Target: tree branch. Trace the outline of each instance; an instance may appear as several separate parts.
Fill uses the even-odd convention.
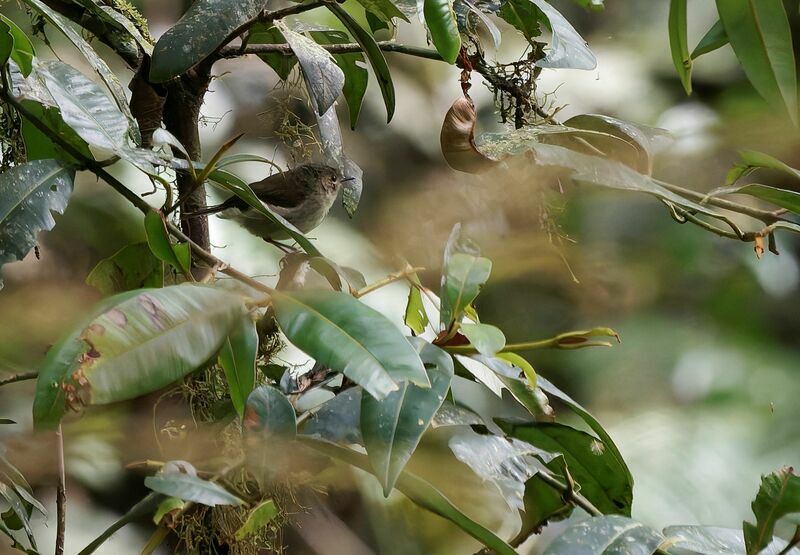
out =
[[[0,379],[0,386],[3,386],[12,383],[23,381],[36,379],[38,376],[38,372],[36,371],[21,373],[5,377],[2,379]]]
[[[233,58],[249,54],[266,54],[275,53],[289,56],[294,54],[289,44],[260,44],[248,45],[244,47],[230,46],[223,47],[219,52],[220,58]],[[390,41],[382,41],[377,43],[381,50],[388,52],[393,52],[439,61],[443,61],[436,49],[406,45]],[[333,54],[363,52],[362,47],[356,43],[345,43],[341,44],[318,45]]]
[[[66,500],[65,477],[65,470],[64,451],[62,427],[60,423],[56,432],[57,440],[57,451],[58,481],[56,501],[57,505],[57,529],[55,549],[55,555],[63,555],[64,551],[66,526]]]

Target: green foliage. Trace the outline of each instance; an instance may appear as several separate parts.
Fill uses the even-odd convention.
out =
[[[257,16],[263,8],[263,3],[256,0],[238,0],[234,10],[227,0],[201,0],[192,4],[189,9],[178,22],[159,38],[153,51],[150,73],[150,79],[157,83],[164,82],[181,74],[206,58],[218,48],[235,37],[239,29]]]
[[[63,213],[73,189],[74,171],[61,161],[52,159],[33,161],[13,168],[0,175],[0,265],[22,259],[36,244],[36,235],[39,231],[52,229],[55,224],[51,212]]]
[[[681,81],[687,94],[691,94],[692,90],[691,81],[692,59],[689,53],[687,26],[687,0],[671,0],[670,4],[669,23],[669,28],[670,44],[672,55],[673,63],[681,79]]]
[[[762,477],[760,488],[752,504],[752,509],[756,519],[756,523],[744,522],[743,526],[747,555],[755,555],[765,548],[771,543],[775,525],[778,520],[790,514],[800,513],[800,476],[796,475],[792,468],[787,467]]]
[[[436,297],[409,268],[369,287],[361,274],[322,256],[315,245],[226,167],[241,162],[275,163],[254,154],[224,155],[239,137],[227,142],[206,165],[191,157],[193,134],[157,129],[151,149],[143,147],[122,84],[85,36],[59,9],[39,0],[23,2],[68,38],[102,80],[105,88],[65,62],[39,60],[26,34],[6,16],[0,17],[1,108],[19,118],[27,160],[0,174],[0,264],[22,259],[35,244],[37,232],[54,227],[52,213],[66,210],[75,170],[87,170],[106,181],[143,212],[147,243],[130,244],[100,262],[85,280],[108,297],[52,347],[40,365],[32,416],[36,429],[56,428],[68,410],[135,399],[182,381],[209,397],[201,418],[227,428],[218,440],[226,466],[200,472],[186,462],[145,463],[161,470],[143,481],[153,492],[83,551],[92,552],[120,525],[154,513],[160,527],[144,550],[154,548],[172,527],[165,515],[181,519],[201,505],[228,506],[226,541],[253,542],[275,524],[283,508],[275,478],[289,489],[316,487],[333,459],[373,475],[387,497],[395,488],[416,505],[451,522],[495,553],[507,554],[549,522],[565,518],[580,506],[591,518],[572,525],[545,553],[690,552],[795,552],[788,543],[771,539],[778,519],[800,511],[800,482],[789,468],[764,477],[753,507],[756,522],[739,531],[696,527],[669,527],[662,534],[630,519],[634,479],[610,435],[586,409],[538,373],[519,351],[607,346],[616,333],[605,327],[561,333],[549,339],[508,344],[503,330],[480,321],[475,301],[492,272],[492,263],[455,228],[445,249],[436,328]],[[538,105],[536,82],[541,69],[594,69],[597,59],[571,23],[546,0],[506,0],[501,3],[422,0],[417,4],[434,49],[375,41],[374,32],[393,29],[397,19],[417,25],[409,2],[359,0],[368,23],[336,3],[294,4],[282,12],[264,11],[263,1],[197,0],[152,48],[145,26],[129,9],[118,10],[97,0],[80,0],[85,17],[112,33],[99,38],[127,62],[152,54],[149,71],[139,66],[135,82],[163,101],[164,95],[202,95],[208,83],[189,91],[202,71],[191,70],[263,45],[258,54],[289,87],[293,68],[298,64],[316,122],[317,156],[353,180],[344,184],[343,204],[352,217],[362,193],[362,171],[345,153],[335,105],[343,94],[355,130],[372,68],[390,121],[395,110],[396,92],[385,49],[453,64],[486,77],[503,112],[509,94],[524,113],[516,129],[474,138],[475,121],[460,121],[464,151],[484,157],[500,171],[516,165],[543,169],[572,184],[643,193],[665,204],[673,218],[740,240],[762,240],[778,229],[799,232],[800,195],[792,190],[754,183],[734,185],[753,170],[770,169],[796,180],[799,171],[768,155],[748,150],[729,174],[727,186],[704,196],[653,178],[654,151],[664,132],[603,115],[581,114],[559,124]],[[730,42],[749,80],[766,99],[797,117],[797,84],[791,30],[781,1],[717,2],[720,20],[689,54],[687,0],[671,0],[668,27],[673,61],[686,92],[691,92],[692,60]],[[209,180],[243,201],[274,227],[276,239],[295,241],[304,252],[285,256],[275,288],[246,277],[176,231],[173,198]],[[502,494],[512,512],[522,512],[522,530],[510,544],[451,503],[434,484],[408,471],[424,438],[443,445],[447,437],[446,463],[461,462]],[[31,514],[43,510],[20,473],[0,457],[0,496],[9,509],[0,516],[0,529],[18,549],[27,550],[13,534],[21,529],[35,551]],[[510,64],[489,63],[473,23],[480,22],[499,44],[498,16],[531,44],[530,55]],[[399,278],[410,286],[403,321],[417,337],[407,337],[393,321],[360,300],[361,296]],[[166,188],[165,207],[152,206],[102,168],[120,159]],[[714,208],[724,194],[746,194],[792,213],[760,213],[728,202],[721,206],[762,219],[766,228],[747,232]],[[316,363],[304,374],[273,364],[278,331]],[[320,6],[330,11],[347,32],[296,24],[285,18]],[[573,412],[594,434],[557,422],[549,397]],[[308,268],[325,278],[318,291],[303,281]],[[210,267],[207,284],[190,283],[203,263]],[[179,271],[165,288],[163,262]],[[215,282],[219,271],[239,281],[236,286]],[[577,0],[586,9],[602,9],[602,0]],[[292,259],[305,269],[289,276]],[[242,48],[228,44],[242,35]],[[432,427],[449,428],[439,438]],[[538,40],[549,30],[549,46]]]
[[[210,506],[223,505],[238,505],[245,504],[242,500],[215,483],[198,477],[195,468],[183,461],[175,461],[166,463],[160,472],[154,476],[147,477],[144,482],[145,486],[156,492],[183,500]]]
[[[259,339],[255,323],[251,319],[247,318],[242,320],[238,326],[234,328],[225,341],[218,357],[219,363],[224,371],[234,408],[241,418],[244,414],[245,402],[255,386],[256,363]]]
[[[379,401],[400,388],[396,381],[407,380],[421,387],[431,387],[418,354],[400,333],[395,326],[379,313],[345,294],[321,291],[305,291],[291,294],[279,294],[274,299],[275,317],[282,331],[291,342],[318,362],[343,373]]]
[[[423,388],[403,381],[398,389],[379,401],[370,396],[362,396],[361,409],[361,431],[373,470],[383,486],[384,495],[388,496],[403,469],[448,393],[454,371],[452,359],[448,354],[423,340],[415,339],[412,343],[419,352],[423,362],[429,367],[427,372],[431,387]]]
[[[626,553],[634,545],[637,552],[652,553],[660,545],[664,538],[660,533],[642,524],[621,516],[611,515],[594,517],[578,523],[571,526],[547,548],[544,555],[599,555],[617,553]]]
[[[783,107],[796,126],[798,121],[797,81],[793,43],[788,19],[782,0],[749,0],[738,2],[727,0],[717,0],[717,7],[728,38],[750,81],[759,93],[773,105]]]
[[[461,48],[461,40],[451,0],[424,0],[424,17],[434,45],[441,56],[445,61],[451,64],[455,63]]]
[[[96,288],[102,295],[107,296],[142,288],[154,288],[163,287],[164,281],[163,263],[153,255],[147,243],[137,243],[131,245],[127,245],[110,257],[100,261],[86,278],[86,284]]]

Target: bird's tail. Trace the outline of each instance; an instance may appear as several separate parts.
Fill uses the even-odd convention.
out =
[[[226,209],[231,207],[232,203],[230,199],[220,204],[211,206],[210,206],[191,212],[182,213],[185,217],[193,217],[218,213]],[[234,199],[237,197],[233,197]]]

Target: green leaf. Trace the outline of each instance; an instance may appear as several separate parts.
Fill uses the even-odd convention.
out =
[[[453,361],[447,353],[421,339],[411,338],[411,342],[428,368],[429,388],[421,388],[407,382],[402,382],[399,389],[379,401],[370,396],[362,396],[361,411],[361,430],[369,458],[375,473],[383,487],[384,495],[388,497],[397,479],[419,443],[420,439],[447,395],[454,372]]]
[[[405,313],[404,322],[414,333],[418,335],[424,332],[429,322],[427,314],[425,310],[420,290],[414,285],[410,285],[409,294]]]
[[[589,142],[603,152],[606,157],[618,160],[641,173],[652,174],[653,158],[653,147],[660,141],[669,136],[669,132],[662,129],[636,124],[608,116],[596,114],[582,114],[565,121],[564,125],[577,129],[598,132],[593,134],[581,134],[576,138]]]
[[[22,259],[36,243],[36,237],[39,231],[53,229],[55,222],[51,212],[63,213],[73,190],[74,171],[61,161],[52,159],[32,161],[9,169],[0,175],[0,265]]]
[[[504,348],[506,343],[506,339],[502,331],[496,327],[486,324],[473,324],[468,323],[460,325],[459,329],[467,338],[472,346],[480,353],[487,356],[492,356]]]
[[[800,512],[800,476],[796,475],[791,467],[785,467],[775,472],[762,476],[760,488],[751,506],[756,519],[756,525],[746,521],[743,524],[744,537],[748,555],[756,555],[771,543],[775,525],[779,519],[787,515]]]
[[[158,505],[152,519],[155,525],[159,525],[164,517],[169,513],[181,510],[185,505],[185,501],[175,497],[165,497]]]
[[[26,117],[21,115],[22,123],[21,128],[27,161],[55,158],[74,164],[80,164],[77,160],[38,128]],[[55,133],[86,158],[91,159],[92,155],[86,142],[68,125],[64,122],[57,107],[49,107],[34,101],[22,100],[22,104],[29,114],[46,125],[51,131]]]
[[[153,51],[150,73],[150,80],[156,83],[165,82],[183,73],[210,55],[219,47],[231,40],[244,24],[253,20],[264,8],[264,0],[238,0],[234,6],[227,0],[198,0],[191,4],[188,10],[176,24],[165,32],[158,40]]]
[[[444,277],[440,295],[441,299],[441,325],[447,329],[452,323],[460,320],[466,309],[475,299],[479,293],[482,286],[488,279],[491,272],[492,262],[488,259],[463,253],[457,252],[449,257],[444,270]]]
[[[241,505],[245,502],[213,482],[199,478],[191,465],[184,462],[168,462],[159,474],[145,478],[144,485],[157,493],[208,506],[227,505]],[[171,466],[176,468],[172,471]]]
[[[343,92],[349,111],[351,128],[355,129],[357,124],[363,100],[368,84],[368,71],[363,67],[364,56],[361,52],[345,54],[335,54],[333,58],[344,73],[345,78]],[[311,34],[315,41],[321,44],[335,44],[350,43],[350,37],[342,31],[329,30],[327,31],[312,31]]]
[[[663,534],[667,537],[663,544],[668,547],[668,552],[678,555],[743,555],[746,551],[742,530],[708,526],[671,526],[664,529]],[[795,548],[785,551],[788,543],[780,538],[775,538],[759,555],[800,555],[800,548]]]
[[[521,369],[527,381],[527,383],[531,389],[535,389],[537,386],[537,376],[534,368],[528,361],[521,356],[515,353],[500,353],[496,357],[507,362]]]
[[[755,151],[744,150],[739,152],[740,158],[740,162],[733,166],[726,176],[726,185],[734,185],[739,179],[757,169],[766,169],[775,170],[783,173],[796,179],[800,179],[800,171],[786,164],[780,160],[767,154]]]
[[[0,499],[4,500],[10,508],[10,514],[13,515],[13,519],[18,526],[11,526],[6,518],[2,519],[13,529],[23,528],[31,545],[35,550],[37,548],[33,531],[30,525],[29,514],[23,501],[12,487],[4,482],[0,482]]]
[[[586,42],[561,13],[544,0],[530,0],[545,16],[549,22],[549,26],[552,32],[552,37],[549,50],[544,58],[537,61],[536,65],[543,68],[564,69],[576,69],[591,70],[595,68],[597,64],[596,58],[588,47]]]
[[[122,148],[128,128],[128,122],[125,117],[98,85],[68,64],[56,60],[43,62],[37,70],[43,77],[60,110],[63,120],[84,140],[91,146],[104,149],[110,157]]]
[[[440,492],[429,483],[421,478],[407,471],[403,471],[397,481],[396,488],[417,505],[450,521],[499,555],[517,555],[515,550],[489,530],[485,528],[467,516],[456,507]],[[303,443],[329,456],[366,471],[370,472],[370,464],[366,456],[346,448],[324,441],[302,437]]]
[[[633,553],[651,553],[655,551],[664,539],[660,533],[642,524],[625,517],[614,515],[592,517],[571,526],[560,536],[553,541],[544,552],[544,555],[595,555]]]
[[[782,0],[716,0],[717,8],[726,33],[737,57],[749,80],[758,92],[771,104],[784,107],[796,126],[798,121],[797,80],[791,30]]]
[[[573,513],[575,506],[564,500],[561,492],[550,485],[542,479],[539,472],[526,482],[523,496],[524,510],[519,513],[522,522],[520,530],[516,538],[510,543],[515,544],[528,538],[531,534],[540,533],[543,527],[550,522],[563,520]],[[563,457],[558,457],[546,465],[547,469],[559,480],[566,483],[566,464]]]
[[[356,0],[363,6],[366,11],[368,16],[371,14],[375,16],[382,22],[391,22],[392,19],[397,18],[401,19],[406,22],[410,22],[404,13],[397,8],[391,0]]]
[[[502,495],[511,509],[524,509],[523,496],[526,482],[548,463],[559,455],[546,452],[518,439],[501,437],[493,434],[480,435],[470,429],[451,436],[448,445],[458,460],[467,465],[482,479],[495,485]]]
[[[349,295],[330,291],[298,291],[291,294],[277,294],[273,300],[276,320],[287,339],[321,364],[343,373],[377,399],[384,399],[390,392],[400,389],[396,381],[408,380],[421,387],[429,387],[430,383],[418,354],[396,327],[382,315]]]
[[[279,513],[278,509],[273,500],[267,500],[262,502],[258,505],[249,513],[247,518],[240,528],[235,532],[235,540],[241,541],[256,533],[274,519]]]
[[[303,429],[303,434],[310,437],[314,437],[335,443],[364,445],[360,427],[360,409],[363,397],[361,387],[352,387],[341,392],[334,398],[324,404],[311,415]]]
[[[247,44],[285,44],[286,40],[281,32],[273,24],[257,24],[251,28],[247,38]],[[270,66],[282,80],[286,80],[289,76],[293,67],[297,64],[297,59],[293,56],[289,56],[279,53],[266,53],[264,54],[257,54],[259,58]]]
[[[339,169],[339,173],[349,179],[342,184],[343,193],[342,198],[342,203],[349,216],[353,216],[359,203],[363,188],[363,171],[354,161],[345,155],[343,146],[340,126],[336,110],[332,107],[322,115],[317,117],[317,129],[321,145],[322,152],[328,165]]]
[[[163,262],[170,264],[178,271],[190,276],[190,268],[185,258],[179,256],[176,247],[170,240],[163,215],[159,212],[155,210],[150,210],[145,214],[144,221],[144,226],[147,239],[147,243],[153,255]]]
[[[83,330],[95,317],[124,299],[128,299],[138,295],[139,291],[132,291],[114,296],[101,302],[93,309],[88,317],[69,334],[64,337],[49,349],[43,362],[39,369],[33,406],[33,417],[34,429],[38,430],[55,428],[60,421],[64,414],[66,397],[63,386],[65,382],[77,368],[81,359],[81,354],[86,350],[86,344],[79,339]]]
[[[635,191],[650,195],[695,212],[715,218],[720,218],[720,214],[699,203],[685,198],[669,190],[651,177],[636,171],[618,161],[585,154],[560,146],[537,143],[535,130],[522,130],[498,135],[482,135],[479,150],[512,155],[530,152],[536,164],[543,167],[559,167],[567,169],[573,181],[580,184],[591,185],[626,191]]]
[[[321,254],[305,236],[294,226],[284,218],[270,209],[258,199],[249,184],[233,174],[220,170],[215,170],[209,174],[209,178],[226,190],[237,196],[285,232],[287,236],[295,240],[303,249],[307,253],[313,256],[321,256]]]
[[[597,435],[619,464],[624,470],[628,481],[633,482],[633,478],[620,452],[610,436],[596,419],[583,407],[573,399],[550,382],[540,375],[537,375],[537,385],[547,394],[558,399],[567,406],[581,418]]]
[[[32,62],[35,55],[35,51],[30,40],[22,30],[11,20],[0,13],[0,27],[4,24],[7,29],[6,32],[11,39],[10,49],[8,54],[12,60],[17,63],[23,76],[27,77],[32,72]]]
[[[84,38],[71,25],[70,21],[40,0],[22,0],[62,32],[67,38],[81,53],[105,84],[112,95],[117,108],[123,113],[131,128],[135,130],[134,134],[139,135],[136,121],[131,114],[126,94],[117,76]]]
[[[572,477],[580,486],[580,493],[605,514],[619,514],[630,516],[633,494],[633,484],[625,466],[620,463],[609,449],[600,441],[593,436],[565,425],[554,423],[534,423],[522,425],[508,426],[507,433],[511,436],[524,441],[547,452],[563,454]]]
[[[5,66],[13,50],[13,39],[10,33],[10,28],[1,21],[0,22],[0,66],[5,73]]]
[[[800,193],[790,190],[782,189],[760,184],[749,184],[741,186],[719,188],[712,191],[708,196],[715,196],[721,194],[746,194],[774,204],[800,215]]]
[[[501,5],[498,15],[521,33],[529,43],[533,44],[535,39],[541,35],[541,22],[544,18],[544,14],[529,0],[505,0]]]
[[[446,63],[454,64],[459,54],[461,47],[461,38],[451,0],[424,0],[424,6],[423,11],[426,24],[430,33],[433,44]]]
[[[328,52],[312,40],[299,33],[292,31],[283,22],[277,22],[276,24],[299,61],[312,105],[316,113],[321,116],[326,113],[342,92],[345,79],[342,71]]]
[[[690,55],[693,60],[703,55],[716,50],[728,44],[729,42],[722,20],[718,20],[701,39]]]
[[[373,70],[379,86],[387,112],[387,123],[391,121],[395,110],[395,93],[390,71],[382,51],[371,34],[362,28],[348,12],[338,4],[334,3],[325,4],[342,23],[353,36],[362,48]]]
[[[163,263],[153,255],[147,243],[137,243],[124,247],[111,256],[99,262],[86,278],[86,284],[94,287],[105,296],[141,288],[158,288],[163,287]]]
[[[141,29],[118,9],[124,9],[128,7],[120,4],[113,6],[104,4],[104,0],[78,0],[81,5],[94,17],[101,19],[104,25],[111,27],[117,32],[109,36],[118,43],[135,42],[148,56],[152,56],[153,42],[145,25],[141,25]],[[138,13],[135,7],[130,6],[130,11],[126,10],[126,14]],[[129,44],[121,44],[122,48],[130,48]]]
[[[255,322],[248,315],[239,323],[227,337],[219,354],[218,360],[224,371],[233,405],[241,418],[244,414],[246,400],[255,386],[255,376],[259,339]]]
[[[199,368],[215,355],[232,329],[246,312],[242,297],[218,288],[186,284],[158,289],[137,291],[133,296],[123,294],[110,298],[111,305],[82,329],[78,337],[83,346],[78,357],[77,366],[70,376],[68,386],[74,390],[74,401],[86,404],[104,404],[130,399],[160,389]],[[76,363],[74,359],[67,361],[70,367]]]
[[[249,430],[257,432],[265,439],[274,438],[293,439],[297,431],[297,425],[295,409],[283,393],[275,387],[263,385],[253,390],[247,398],[244,420],[245,427]]]
[[[692,90],[691,80],[692,62],[688,48],[687,15],[687,0],[671,0],[669,13],[668,24],[671,51],[673,63],[687,94],[691,94]]]

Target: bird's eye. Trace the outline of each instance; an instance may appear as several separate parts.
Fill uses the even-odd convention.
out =
[[[335,183],[337,180],[337,176],[335,175],[332,176],[332,181]]]

